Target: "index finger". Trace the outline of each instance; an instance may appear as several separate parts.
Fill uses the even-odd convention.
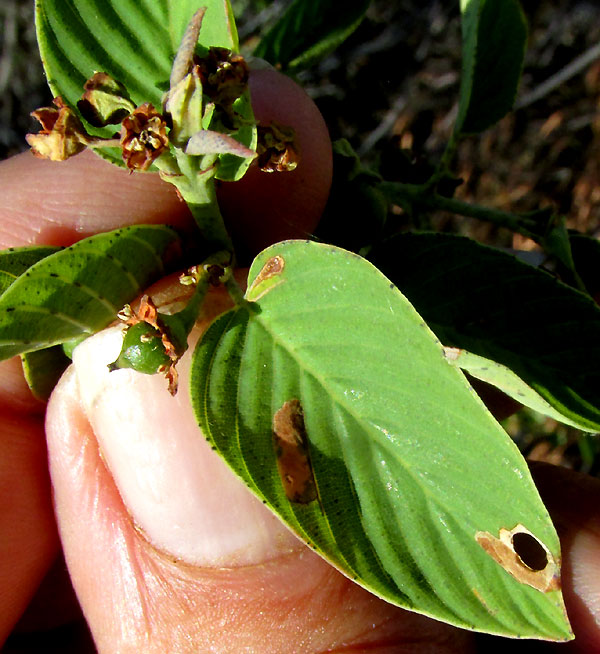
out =
[[[188,228],[192,220],[186,205],[177,196],[174,187],[162,181],[156,173],[132,174],[105,161],[91,152],[86,152],[60,163],[39,159],[27,152],[0,163],[0,248],[36,244],[67,246],[78,240],[97,233],[129,225],[165,223],[180,228]]]

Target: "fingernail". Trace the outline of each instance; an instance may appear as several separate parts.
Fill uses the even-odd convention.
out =
[[[156,548],[193,565],[215,567],[232,567],[259,564],[303,546],[255,496],[254,496],[211,449],[197,425],[189,399],[188,380],[191,355],[189,350],[178,364],[180,379],[179,391],[174,397],[169,394],[166,381],[162,375],[147,375],[126,369],[109,372],[107,365],[116,359],[122,345],[122,329],[115,326],[91,337],[75,349],[73,360],[83,406],[97,439],[101,454],[136,525]]]

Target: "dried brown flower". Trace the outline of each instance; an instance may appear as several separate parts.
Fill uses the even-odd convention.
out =
[[[30,114],[40,122],[42,129],[38,134],[26,134],[26,139],[31,148],[32,153],[37,157],[49,159],[55,161],[62,161],[82,151],[93,139],[87,133],[78,117],[69,106],[65,104],[62,98],[58,97],[53,100],[55,107],[41,107]]]
[[[204,93],[216,104],[226,108],[242,95],[247,88],[249,73],[248,65],[242,55],[233,53],[226,48],[211,47],[205,57],[195,57],[193,73],[199,76],[202,82]]]
[[[289,172],[294,170],[297,166],[300,156],[295,130],[291,127],[273,122],[266,126],[258,125],[258,140],[257,151],[259,168],[264,172]]]
[[[149,103],[144,103],[138,107],[128,116],[122,122],[120,142],[124,160],[128,168],[132,170],[147,170],[154,160],[160,156],[168,147],[169,141],[166,131],[166,123],[162,115]]]

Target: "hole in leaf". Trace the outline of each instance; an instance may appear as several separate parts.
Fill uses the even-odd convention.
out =
[[[545,549],[542,546],[534,537],[527,533],[523,532],[518,532],[512,535],[512,544],[515,552],[525,566],[535,571],[541,571],[548,565],[548,556]]]
[[[522,525],[518,525],[510,530],[501,527],[497,537],[488,532],[476,532],[475,539],[484,551],[520,583],[530,586],[542,592],[557,590],[560,586],[560,568],[559,563],[542,543],[536,538]]]

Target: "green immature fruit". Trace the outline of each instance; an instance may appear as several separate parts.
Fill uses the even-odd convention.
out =
[[[140,322],[128,328],[125,335],[121,351],[117,359],[108,366],[110,371],[125,368],[130,368],[145,374],[154,374],[165,371],[171,365],[171,360],[167,353],[159,331],[145,322]]]

